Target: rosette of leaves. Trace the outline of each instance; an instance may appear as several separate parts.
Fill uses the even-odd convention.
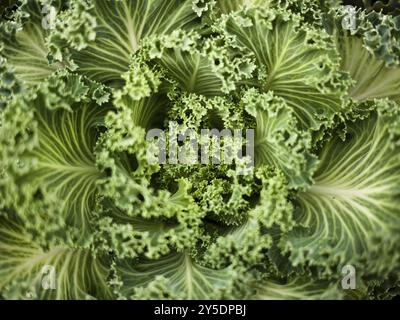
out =
[[[356,13],[356,30],[344,30],[341,25],[344,14],[338,1],[259,0],[136,0],[22,0],[7,10],[0,23],[0,297],[14,299],[387,299],[398,293],[400,261],[400,115],[399,20],[393,15],[360,9]],[[190,127],[198,139],[201,129],[254,129],[254,168],[244,175],[237,174],[246,164],[245,159],[219,163],[200,163],[198,154],[181,142],[176,147],[188,162],[156,161],[157,142],[145,139],[150,129],[186,131]],[[349,264],[356,269],[356,290],[342,290],[343,268]],[[42,281],[49,266],[55,271],[55,290],[46,290]],[[234,146],[243,150],[246,144],[243,138]],[[221,138],[221,143],[229,145],[229,139]]]

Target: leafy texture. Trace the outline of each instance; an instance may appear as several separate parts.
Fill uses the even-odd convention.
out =
[[[259,67],[256,84],[263,91],[272,91],[278,96],[284,98],[286,102],[293,110],[299,121],[299,125],[303,128],[312,129],[318,129],[324,121],[330,121],[334,115],[340,111],[342,105],[340,84],[346,83],[338,81],[341,76],[338,70],[338,59],[327,35],[310,28],[304,28],[300,25],[299,17],[278,11],[250,10],[248,14],[241,13],[233,14],[225,18],[223,26],[229,36],[233,36],[241,47],[247,48],[254,54]]]
[[[79,72],[86,75],[94,80],[116,85],[121,82],[121,74],[128,70],[131,55],[139,49],[141,39],[154,34],[167,34],[178,29],[183,29],[195,26],[198,17],[193,10],[191,1],[182,1],[178,0],[168,1],[159,0],[133,1],[124,0],[118,1],[100,0],[101,1],[73,1],[69,12],[65,13],[66,18],[61,17],[60,26],[53,36],[54,51],[59,52],[68,51],[79,68]]]
[[[108,273],[106,261],[98,257],[93,257],[89,250],[64,246],[56,246],[44,249],[38,244],[32,241],[31,236],[24,229],[23,225],[15,221],[15,216],[8,214],[2,214],[0,220],[1,229],[0,234],[1,243],[0,247],[1,267],[1,280],[0,284],[4,295],[10,299],[64,299],[110,298],[112,294],[106,283]],[[55,289],[45,290],[42,285],[42,276],[47,273],[45,266],[53,266],[56,271]]]
[[[45,43],[46,30],[42,25],[42,18],[40,2],[34,1],[28,1],[14,13],[16,21],[10,20],[6,20],[0,24],[1,33],[0,40],[0,50],[0,55],[7,60],[8,66],[14,70],[16,78],[28,85],[37,85],[60,66],[56,63],[51,64],[48,60],[47,57],[49,51]]]
[[[383,241],[384,235],[393,234],[393,240],[398,232],[399,221],[398,208],[398,186],[399,158],[398,147],[392,133],[392,117],[387,115],[388,111],[397,115],[398,105],[387,102],[377,102],[378,113],[373,112],[367,120],[357,121],[349,126],[346,141],[341,142],[339,138],[332,138],[322,150],[320,155],[321,163],[314,177],[315,182],[309,189],[298,194],[297,201],[299,209],[298,218],[299,225],[303,226],[307,230],[295,231],[289,237],[289,245],[293,251],[293,260],[303,259],[310,260],[310,263],[327,263],[331,260],[340,264],[346,261],[355,261],[370,251],[377,241]],[[385,261],[391,261],[391,253],[387,257],[383,249],[380,256]]]
[[[249,91],[243,96],[242,103],[244,107],[255,118],[257,123],[256,132],[256,138],[255,142],[257,165],[263,165],[265,164],[278,167],[285,173],[292,186],[300,185],[303,183],[307,183],[307,179],[311,176],[315,161],[312,155],[307,153],[307,149],[309,149],[311,144],[309,137],[296,130],[297,122],[292,111],[286,104],[285,99],[277,98],[269,94],[261,94],[256,91]]]
[[[375,10],[373,11],[381,12],[392,15],[399,15],[400,11],[400,5],[397,1],[393,0],[378,1],[368,0],[344,0],[343,3],[347,5],[353,5],[357,7],[364,8],[368,11]]]
[[[223,292],[231,290],[232,283],[235,276],[234,272],[229,268],[218,270],[213,270],[196,264],[188,254],[183,253],[181,254],[174,254],[155,261],[146,261],[131,267],[128,262],[118,267],[121,274],[121,279],[123,284],[122,291],[124,295],[130,295],[129,290],[124,291],[124,285],[128,288],[135,288],[134,294],[142,298],[144,297],[153,298],[151,291],[153,285],[162,283],[163,287],[163,291],[159,292],[159,298],[168,297],[172,297],[176,299],[206,299],[223,297]]]
[[[56,197],[58,203],[52,204],[62,208],[62,212],[68,225],[79,226],[83,232],[88,232],[90,215],[94,205],[95,199],[96,182],[102,175],[95,165],[95,157],[93,153],[99,128],[102,124],[102,118],[107,111],[107,107],[101,107],[88,101],[88,95],[97,93],[100,88],[93,89],[85,85],[81,77],[69,75],[57,75],[40,85],[40,90],[25,99],[11,102],[4,114],[5,122],[1,128],[2,136],[2,164],[8,172],[2,180],[2,201],[6,204],[21,207],[21,211],[29,210],[31,205],[30,201],[44,197],[48,194]]]
[[[400,22],[396,4],[366,1],[306,0],[6,0],[0,8],[0,298],[9,299],[389,299],[399,294],[400,254],[400,45]],[[353,28],[347,28],[348,13],[341,5],[356,5]]]
[[[340,41],[340,45],[342,52],[343,59],[342,64],[342,68],[350,73],[351,77],[355,82],[349,91],[349,95],[354,99],[360,101],[371,99],[388,97],[395,100],[398,99],[400,84],[400,67],[389,67],[385,66],[384,62],[379,60],[374,59],[373,55],[364,48],[362,44],[362,40],[356,37],[346,36]]]

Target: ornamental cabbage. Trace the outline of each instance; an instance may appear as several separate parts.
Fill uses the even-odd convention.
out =
[[[400,292],[400,12],[396,2],[373,4],[369,1],[302,0],[8,0],[0,8],[0,299],[389,299]],[[165,135],[163,140],[149,140],[147,134],[154,129],[167,132],[173,123],[178,133],[189,128],[194,132],[189,141],[198,139],[201,129],[254,131],[254,140],[221,138],[219,142],[237,153],[251,146],[255,154],[226,161],[201,162],[199,149],[186,148],[184,138],[174,145],[184,161],[149,161],[162,142],[170,145],[166,155],[171,156],[172,135]],[[254,162],[250,171],[240,173],[250,160]]]

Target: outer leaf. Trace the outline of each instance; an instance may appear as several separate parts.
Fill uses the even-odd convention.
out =
[[[344,293],[334,284],[327,282],[318,282],[302,278],[298,278],[287,282],[288,283],[281,283],[273,281],[266,281],[255,285],[257,292],[253,298],[263,300],[324,300],[341,299]]]
[[[381,98],[388,98],[396,100],[400,97],[400,67],[386,67],[384,62],[375,58],[364,46],[360,38],[353,36],[345,36],[340,38],[339,42],[339,46],[342,53],[342,66],[343,70],[348,71],[355,83],[349,90],[349,95],[354,99],[358,101],[362,101],[370,99]]]
[[[183,1],[179,0],[166,1],[162,0],[143,0],[137,1],[121,0],[117,1],[103,0],[90,0],[88,11],[79,10],[90,20],[95,19],[97,25],[94,29],[95,33],[95,38],[86,34],[88,41],[77,48],[73,45],[66,45],[71,49],[72,57],[79,68],[79,72],[94,80],[115,85],[122,85],[121,75],[128,70],[132,54],[140,48],[140,40],[150,35],[170,33],[174,30],[194,26],[198,18],[192,8],[192,1],[188,0]],[[80,24],[81,14],[72,15],[72,21],[63,28],[60,28],[59,33],[66,32],[76,24]],[[60,43],[55,42],[54,47],[60,47]],[[54,38],[59,39],[62,35]],[[64,47],[59,50],[64,51]]]
[[[1,181],[2,200],[6,206],[15,205],[27,209],[37,200],[42,198],[44,194],[53,193],[58,199],[57,206],[63,208],[62,213],[69,225],[79,227],[84,236],[89,230],[89,220],[95,203],[96,187],[96,182],[103,175],[96,169],[93,151],[99,134],[98,130],[108,109],[89,102],[88,96],[99,92],[99,88],[94,89],[85,85],[80,77],[71,76],[61,77],[50,78],[48,82],[42,83],[40,91],[25,99],[19,97],[15,98],[5,112],[3,125],[1,129],[2,143],[2,164],[6,173]]]
[[[166,279],[164,287],[165,292],[157,292],[158,297],[167,296],[171,296],[179,299],[206,299],[222,297],[227,292],[231,291],[236,272],[229,267],[225,269],[217,270],[206,268],[198,264],[186,253],[167,255],[160,260],[147,260],[136,264],[127,261],[122,264],[117,266],[117,270],[120,275],[122,283],[121,294],[126,297],[134,296],[135,293],[143,294],[139,288],[149,288],[154,280],[160,281],[160,276]]]
[[[47,58],[48,52],[45,42],[46,31],[42,25],[43,16],[41,12],[42,6],[39,1],[26,1],[17,11],[14,15],[14,21],[6,21],[1,23],[0,28],[2,30],[0,36],[0,55],[6,59],[9,67],[13,68],[17,78],[27,85],[37,85],[61,66],[58,63],[50,64]],[[3,50],[1,50],[1,44],[3,44]]]
[[[296,264],[307,261],[312,265],[323,265],[326,273],[330,273],[330,267],[335,271],[336,264],[340,268],[353,262],[360,273],[367,273],[375,268],[369,253],[383,236],[390,234],[391,241],[398,242],[400,219],[399,210],[399,159],[400,155],[397,140],[398,120],[399,113],[397,105],[384,101],[377,102],[379,113],[373,112],[368,119],[356,121],[348,127],[348,135],[344,143],[339,137],[333,137],[322,150],[320,156],[321,162],[315,176],[315,183],[307,190],[298,194],[296,202],[298,208],[297,223],[305,227],[304,231],[296,230],[287,239],[289,248],[292,254],[292,261]],[[388,245],[387,250],[382,249],[380,253],[374,257],[377,265],[391,267],[392,254]],[[369,258],[365,265],[357,264],[364,256]]]
[[[334,115],[340,112],[342,107],[341,98],[347,85],[346,79],[339,71],[339,59],[334,49],[332,41],[327,34],[320,30],[314,30],[309,26],[301,26],[298,16],[272,9],[266,10],[257,9],[244,13],[232,14],[225,18],[222,27],[228,35],[233,36],[239,45],[254,53],[258,66],[258,81],[254,83],[263,91],[273,91],[275,95],[282,97],[293,110],[299,121],[299,125],[304,129],[317,129],[324,123],[332,121]]]
[[[76,299],[111,298],[112,294],[106,283],[108,271],[104,260],[92,256],[89,250],[62,246],[57,246],[44,250],[37,244],[33,242],[16,217],[0,214],[0,290],[8,299]],[[54,267],[55,275],[55,289],[44,289],[42,285],[45,277],[50,277],[44,266]]]
[[[399,58],[400,46],[400,16],[394,17],[388,16],[382,13],[378,13],[374,11],[368,12],[359,9],[354,15],[354,28],[349,31],[343,29],[342,22],[348,13],[340,8],[337,8],[331,11],[326,17],[324,24],[327,31],[332,34],[335,34],[341,37],[347,36],[349,32],[352,36],[356,36],[362,39],[364,47],[379,60],[384,62],[386,67],[394,67],[398,66],[400,62]]]

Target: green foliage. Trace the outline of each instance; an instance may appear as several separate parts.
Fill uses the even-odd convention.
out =
[[[0,12],[0,296],[9,299],[387,299],[399,293],[400,249],[400,23],[394,3],[382,4],[364,1],[355,14],[356,29],[343,30],[341,1],[299,0],[21,0],[1,3]],[[156,145],[145,138],[150,129],[170,130],[173,121],[179,129],[254,129],[255,167],[246,175],[236,174],[245,162],[174,164],[149,161]],[[345,265],[355,266],[357,289],[344,290],[341,285]],[[53,266],[56,278],[54,291],[43,288],[43,270]],[[245,147],[241,139],[234,147]]]

